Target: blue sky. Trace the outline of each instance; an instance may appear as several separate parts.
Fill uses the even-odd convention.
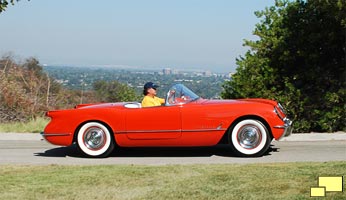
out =
[[[246,52],[247,48],[242,46],[244,39],[257,39],[252,34],[256,23],[261,22],[253,13],[274,4],[274,0],[135,0],[105,0],[101,1],[89,0],[34,0],[28,1],[22,0],[13,6],[9,6],[6,11],[0,14],[0,56],[11,52],[20,59],[31,57],[37,58],[41,64],[90,66],[97,65],[121,65],[148,68],[160,68],[195,69],[210,70],[214,72],[228,72],[235,71],[235,59]]]

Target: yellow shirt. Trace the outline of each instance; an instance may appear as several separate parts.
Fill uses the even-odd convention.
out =
[[[142,107],[158,106],[159,106],[164,103],[165,103],[165,99],[160,98],[155,96],[156,97],[145,96],[142,101]]]

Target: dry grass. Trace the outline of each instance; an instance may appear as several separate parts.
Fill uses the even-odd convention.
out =
[[[41,117],[39,118],[37,118],[25,123],[20,122],[12,123],[8,123],[0,124],[0,134],[1,132],[4,133],[12,132],[19,133],[38,133],[42,131],[48,123],[50,119]]]

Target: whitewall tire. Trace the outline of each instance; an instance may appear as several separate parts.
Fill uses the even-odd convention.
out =
[[[229,139],[230,147],[234,150],[237,155],[244,156],[262,156],[268,149],[270,145],[271,139],[269,132],[265,125],[261,122],[257,120],[250,119],[246,119],[241,121],[234,125],[230,132]]]
[[[79,129],[77,136],[77,145],[80,150],[86,155],[92,157],[105,157],[109,155],[114,149],[115,144],[112,136],[111,133],[107,127],[100,123],[96,122],[89,122],[85,124]]]

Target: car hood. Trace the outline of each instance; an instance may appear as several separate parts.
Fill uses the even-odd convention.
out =
[[[249,99],[251,98],[247,99],[239,99],[221,100],[207,100],[202,103],[203,104],[237,104],[244,104],[253,103],[266,104],[274,106],[278,105],[277,104],[277,102],[273,100],[264,99],[256,98]]]

